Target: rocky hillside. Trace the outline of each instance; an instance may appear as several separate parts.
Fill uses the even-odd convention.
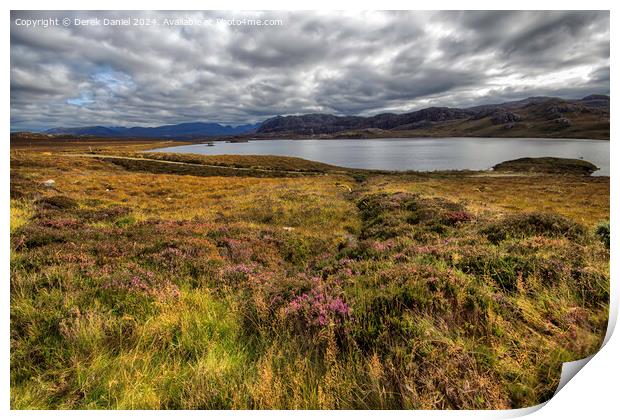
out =
[[[578,100],[569,100],[547,97],[534,97],[518,101],[465,108],[432,107],[404,114],[385,113],[370,117],[348,116],[338,116],[327,114],[311,114],[295,116],[279,116],[265,121],[257,130],[258,135],[278,135],[336,137],[382,137],[388,135],[397,137],[416,136],[435,136],[556,137],[609,139],[609,96],[601,95],[591,95]]]
[[[53,128],[41,133],[13,133],[23,137],[50,137],[151,138],[185,140],[194,140],[206,137],[312,138],[370,138],[393,137],[521,137],[609,139],[609,95],[591,95],[577,100],[567,100],[550,97],[531,97],[526,99],[498,104],[489,104],[466,108],[432,107],[402,114],[384,113],[369,117],[314,114],[279,116],[268,119],[261,123],[236,126],[197,122],[155,127],[116,127],[96,126],[65,128]]]

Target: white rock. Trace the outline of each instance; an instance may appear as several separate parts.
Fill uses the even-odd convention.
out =
[[[291,227],[286,226],[282,228],[286,231],[293,231],[294,229],[295,228]]]
[[[51,179],[44,181],[43,184],[46,187],[50,188],[54,187],[55,183],[55,181]]]

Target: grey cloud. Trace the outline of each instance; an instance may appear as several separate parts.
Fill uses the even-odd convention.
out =
[[[575,97],[595,93],[609,93],[609,13],[592,11],[410,12],[174,12],[102,12],[20,11],[11,13],[11,129],[42,129],[54,126],[102,125],[156,125],[189,121],[213,121],[237,124],[259,121],[274,115],[313,112],[367,115],[386,111],[403,112],[429,105],[462,106],[540,95]],[[222,25],[158,27],[99,27],[78,26],[29,29],[15,25],[15,19],[51,17],[88,17],[199,18],[282,19],[284,26],[232,26]]]

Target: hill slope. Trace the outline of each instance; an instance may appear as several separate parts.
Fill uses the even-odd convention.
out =
[[[534,97],[518,101],[465,108],[432,107],[404,114],[381,114],[370,117],[346,116],[336,116],[328,114],[311,114],[295,116],[279,116],[265,121],[256,132],[260,135],[274,135],[352,137],[462,136],[499,137],[556,137],[609,139],[609,96],[601,95],[591,95],[579,100],[568,100],[546,97]]]

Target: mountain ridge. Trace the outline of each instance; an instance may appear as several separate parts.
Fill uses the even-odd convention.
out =
[[[46,130],[43,134],[60,135],[85,135],[107,137],[127,137],[172,138],[177,139],[198,137],[202,136],[206,137],[222,135],[238,135],[252,132],[258,128],[259,124],[246,124],[237,126],[225,125],[218,123],[194,122],[187,122],[176,124],[166,125],[151,127],[142,127],[138,126],[130,127],[114,127],[96,126],[74,127],[59,127]]]
[[[609,138],[609,95],[590,95],[580,99],[572,100],[550,97],[532,97],[520,100],[496,104],[480,105],[466,108],[430,107],[402,114],[384,113],[368,117],[350,116],[337,116],[329,114],[314,114],[279,116],[264,121],[257,130],[257,135],[274,135],[329,136],[358,138],[380,136],[391,134],[413,136],[451,136],[506,137],[528,136],[535,137],[558,137]]]
[[[62,127],[49,129],[43,134],[106,137],[130,137],[163,138],[183,140],[217,136],[234,137],[348,138],[424,136],[471,137],[552,137],[609,139],[609,96],[594,94],[578,99],[563,99],[555,97],[537,96],[500,103],[479,105],[463,108],[434,106],[404,113],[382,113],[371,116],[342,116],[324,113],[278,116],[269,118],[260,123],[234,126],[217,123],[191,122],[153,127],[108,127],[99,125],[82,127]]]

